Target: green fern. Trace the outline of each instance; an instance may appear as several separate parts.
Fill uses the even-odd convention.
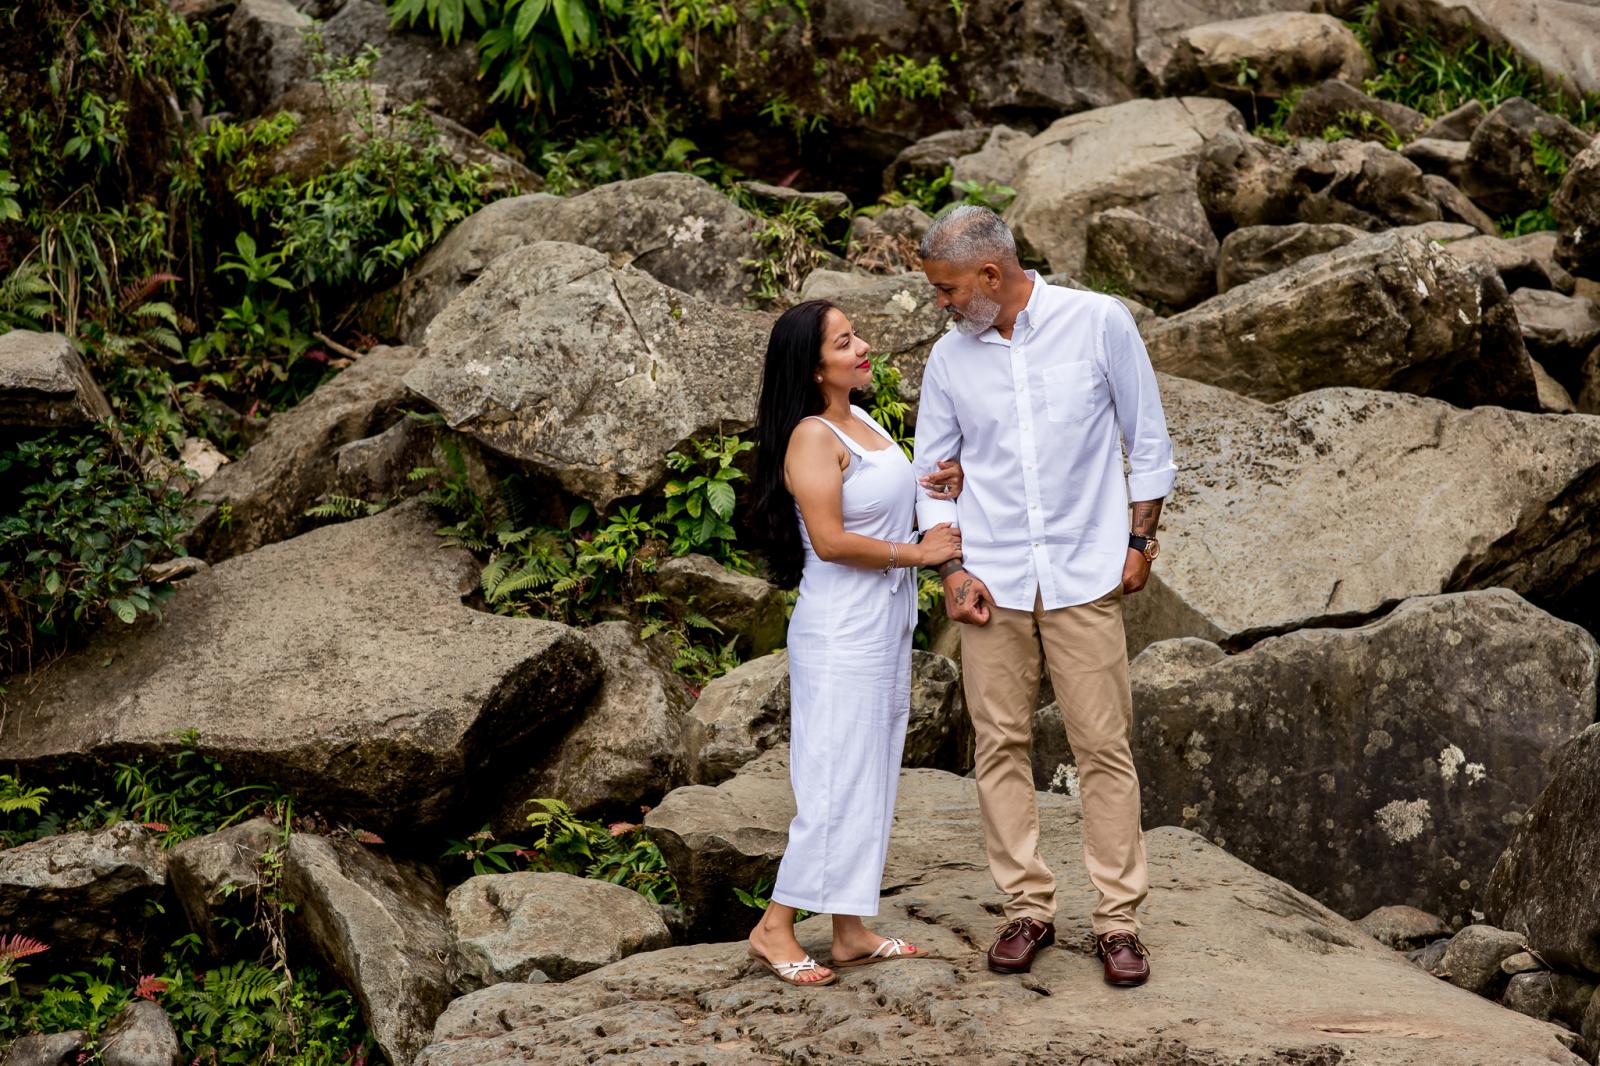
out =
[[[26,261],[0,280],[0,329],[43,331],[46,321],[53,312],[53,304],[46,297],[52,290],[42,265],[34,261]]]
[[[0,775],[0,814],[11,814],[21,811],[26,811],[37,816],[42,814],[45,797],[49,795],[50,789],[46,787],[24,788],[20,781],[11,775]]]
[[[303,514],[308,517],[342,519],[346,520],[364,516],[372,516],[385,510],[390,502],[386,500],[369,501],[354,497],[337,494],[329,494],[323,502],[307,508]]]

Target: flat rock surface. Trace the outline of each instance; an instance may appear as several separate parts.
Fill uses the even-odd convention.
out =
[[[1124,1066],[1451,1066],[1580,1064],[1558,1041],[1553,1026],[1512,1013],[1433,978],[1305,896],[1181,829],[1161,828],[1147,833],[1153,889],[1142,913],[1155,976],[1138,992],[1106,986],[1097,960],[1076,950],[1094,900],[1082,868],[1079,806],[1062,796],[1041,795],[1043,853],[1061,878],[1057,923],[1063,946],[1046,949],[1027,978],[989,974],[980,955],[996,924],[1000,900],[984,863],[974,782],[938,771],[904,771],[877,929],[935,950],[937,958],[846,971],[834,987],[788,988],[748,962],[742,942],[686,946],[639,954],[560,985],[498,985],[459,999],[442,1016],[418,1066],[591,1062],[625,1056],[630,1064],[864,1063],[990,1064],[1097,1063]],[[801,925],[800,941],[814,956],[827,959],[827,917]]]
[[[1323,389],[1268,406],[1208,385],[1157,375],[1180,472],[1162,515],[1162,553],[1146,590],[1126,600],[1131,653],[1164,636],[1200,636],[1234,648],[1291,628],[1363,621],[1409,597],[1495,586],[1507,587],[1560,616],[1583,608],[1573,592],[1596,570],[1593,548],[1600,531],[1589,518],[1600,494],[1600,419],[1579,415],[1533,415],[1487,406],[1464,411],[1439,401],[1404,394],[1343,388]]]
[[[197,748],[247,780],[272,780],[313,798],[320,809],[351,814],[372,827],[440,818],[462,795],[506,773],[540,731],[583,705],[600,677],[598,657],[581,634],[559,623],[508,618],[472,610],[460,599],[476,583],[478,565],[466,551],[442,546],[435,532],[439,522],[421,503],[410,503],[373,517],[327,527],[230,559],[180,584],[161,621],[103,629],[85,650],[58,659],[34,675],[37,684],[15,691],[0,745],[0,759],[26,766],[176,750],[183,730],[198,729]]]

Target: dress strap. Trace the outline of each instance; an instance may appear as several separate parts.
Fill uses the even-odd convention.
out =
[[[814,419],[822,423],[834,433],[853,455],[863,456],[866,450],[846,434],[838,427],[826,419],[819,416],[807,416],[801,421]]]
[[[892,435],[864,410],[852,404],[851,409],[858,417],[892,445],[898,447],[898,443],[894,439]]]

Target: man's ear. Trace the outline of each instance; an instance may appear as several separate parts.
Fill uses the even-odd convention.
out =
[[[985,287],[992,291],[997,291],[1003,277],[1003,273],[998,265],[991,263],[983,263],[979,269],[979,275]]]

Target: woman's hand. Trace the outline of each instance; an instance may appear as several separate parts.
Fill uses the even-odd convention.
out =
[[[939,469],[919,479],[919,483],[936,499],[954,500],[960,496],[964,483],[963,472],[958,460],[942,460],[938,462]]]
[[[961,558],[961,536],[959,528],[947,523],[940,523],[925,532],[920,543],[917,547],[921,549],[916,563],[920,566],[934,566],[952,559]]]

